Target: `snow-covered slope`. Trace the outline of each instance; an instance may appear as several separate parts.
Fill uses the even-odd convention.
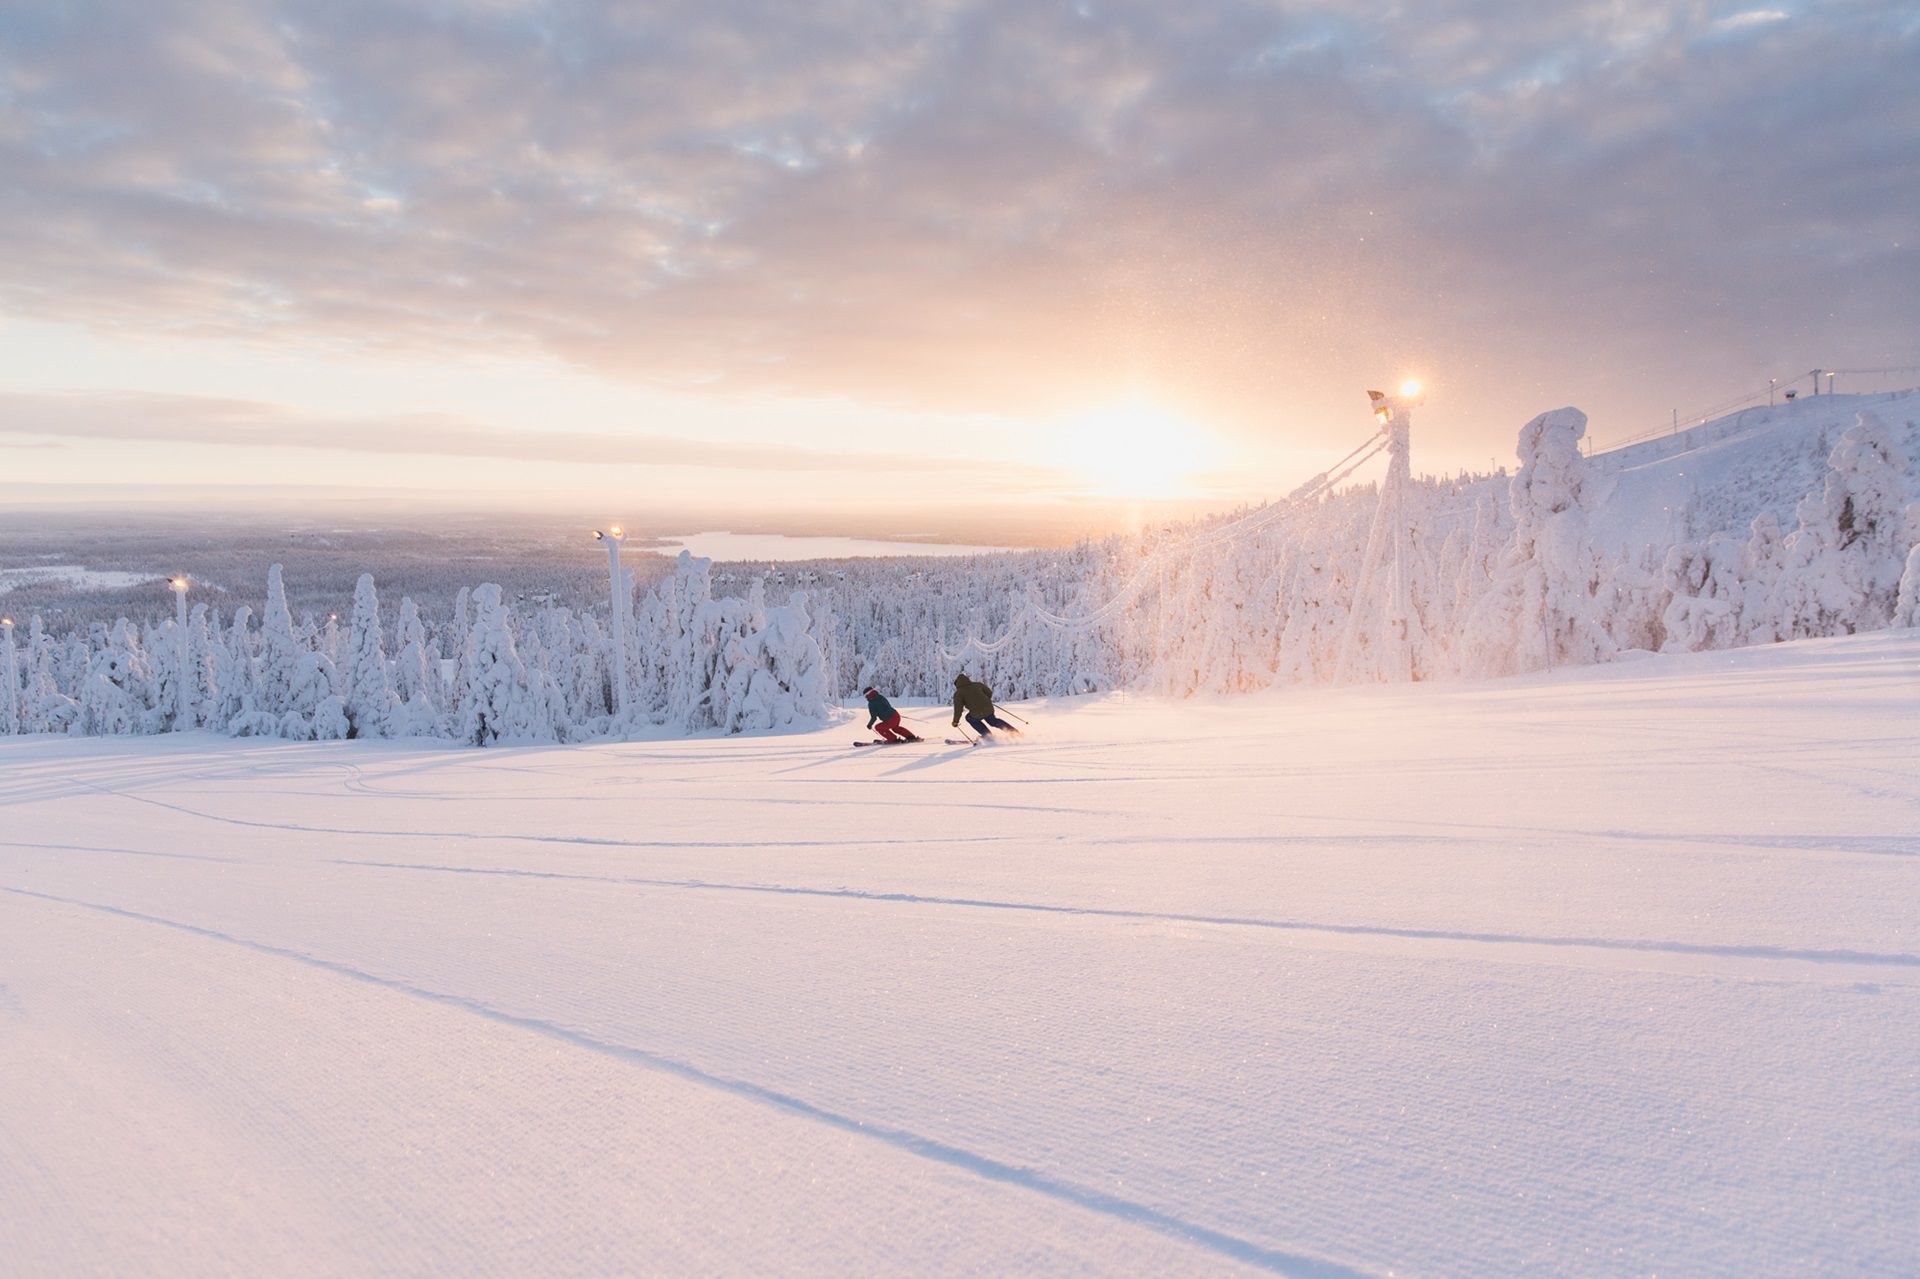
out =
[[[1819,396],[1748,409],[1681,431],[1594,456],[1590,463],[1595,474],[1614,483],[1591,522],[1596,546],[1609,554],[1666,546],[1723,531],[1744,539],[1752,519],[1771,512],[1785,529],[1794,527],[1794,508],[1802,497],[1820,487],[1834,443],[1862,411],[1878,414],[1893,431],[1911,463],[1910,478],[1920,493],[1920,393],[1905,391],[1885,394]]]
[[[203,736],[0,740],[0,1273],[34,1275],[1072,1272],[1492,1275],[1910,1275],[1919,1271],[1920,809],[1920,635],[1910,631],[1626,662],[1519,680],[1157,701],[1115,696],[1020,708],[1036,729],[1018,745],[846,749],[858,726],[778,737],[480,751],[393,742],[289,744]]]

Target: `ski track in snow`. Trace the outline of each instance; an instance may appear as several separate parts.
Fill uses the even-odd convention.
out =
[[[872,892],[863,890],[571,874],[551,871],[426,865],[340,859],[337,864],[377,869],[564,880],[705,891],[762,893],[837,898],[866,902],[1028,912],[1123,920],[1137,920],[1426,941],[1618,950],[1763,960],[1920,967],[1920,955],[1869,953],[1845,950],[1795,950],[1764,946],[1729,946],[1676,942],[1458,932],[1232,916],[1189,914],[1057,904]]]
[[[610,1043],[560,1025],[503,1011],[469,998],[436,991],[359,970],[345,964],[197,926],[111,906],[8,887],[4,891],[156,925],[306,964],[341,976],[455,1008],[597,1052],[729,1092],[993,1181],[1005,1183],[1173,1235],[1234,1259],[1285,1274],[1333,1279],[1363,1275],[1351,1268],[1264,1247],[1104,1192],[1055,1180],[1031,1169],[1018,1167],[913,1133],[871,1124],[754,1083],[713,1074],[685,1062],[634,1046]]]
[[[0,743],[0,1248],[0,1274],[601,1274],[624,1271],[1425,1274],[1910,1275],[1920,1271],[1920,1001],[1920,635],[1908,632],[1629,664],[1493,684],[1339,690],[1170,704],[1125,697],[1021,709],[1045,730],[991,752],[957,748],[878,767],[835,726],[816,735],[485,752],[396,743],[289,746],[205,737]]]

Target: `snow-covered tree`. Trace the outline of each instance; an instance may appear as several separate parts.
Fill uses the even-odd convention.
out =
[[[339,627],[337,615],[330,614],[314,640],[314,647],[327,657],[328,661],[338,670],[345,667],[345,642]]]
[[[1594,600],[1597,574],[1588,528],[1585,463],[1578,447],[1588,420],[1579,409],[1563,408],[1538,415],[1522,429],[1519,442],[1520,465],[1511,482],[1508,499],[1515,527],[1487,591],[1468,622],[1463,663],[1468,674],[1486,676],[1605,660],[1613,655],[1614,646],[1597,619]]]
[[[362,573],[357,580],[348,636],[344,707],[349,726],[348,737],[379,737],[392,735],[398,703],[392,691],[380,621],[378,599],[372,574]]]
[[[56,646],[46,631],[41,617],[35,613],[30,619],[27,652],[27,670],[24,683],[22,720],[23,732],[58,732],[81,731],[78,699],[63,693],[57,669]]]
[[[471,592],[473,619],[461,680],[459,738],[473,745],[487,745],[506,740],[552,740],[541,699],[532,697],[499,585],[488,583]]]
[[[762,633],[767,625],[764,582],[756,578],[747,597],[712,600],[702,608],[703,642],[716,663],[708,676],[708,703],[713,721],[729,733],[756,726],[748,722],[753,709],[750,695],[756,674],[765,669],[765,654]]]
[[[169,619],[157,627],[149,626],[142,638],[142,650],[147,653],[153,674],[153,705],[165,719],[165,727],[169,729],[190,727],[194,708],[189,704],[183,717],[181,687],[189,676],[190,657],[184,650],[184,636],[176,629],[177,621]]]
[[[1740,569],[1740,643],[1745,644],[1771,643],[1782,638],[1777,600],[1786,553],[1778,520],[1772,513],[1763,513],[1751,521],[1748,538],[1742,549]]]
[[[1300,556],[1294,579],[1288,591],[1285,612],[1287,620],[1280,639],[1278,678],[1287,683],[1312,683],[1331,679],[1346,618],[1343,586],[1333,554],[1318,545],[1308,547]]]
[[[259,638],[253,627],[252,610],[244,605],[236,609],[222,649],[214,654],[216,673],[215,679],[219,692],[215,719],[226,731],[235,736],[269,736],[277,733],[279,717],[261,706]]]
[[[1897,594],[1893,625],[1903,627],[1920,626],[1920,500],[1907,505],[1906,514],[1906,539],[1910,545]]]
[[[828,713],[827,680],[824,657],[810,632],[806,592],[795,591],[785,606],[773,608],[767,614],[765,629],[756,636],[760,664],[748,682],[739,722],[745,728],[764,729],[823,723]]]
[[[568,740],[570,729],[565,694],[554,674],[554,661],[540,625],[517,627],[525,684],[524,693],[528,726],[525,735],[542,740]]]
[[[223,698],[219,684],[219,659],[224,650],[216,634],[217,618],[204,603],[196,603],[190,612],[188,627],[188,650],[194,719],[193,726],[218,730],[225,726],[218,717]]]
[[[1802,500],[1797,511],[1799,527],[1788,537],[1776,594],[1776,615],[1779,634],[1791,638],[1852,633],[1890,625],[1909,547],[1906,536],[1907,460],[1884,423],[1873,413],[1861,412],[1832,448],[1822,489]]]
[[[715,649],[702,621],[702,611],[711,601],[711,560],[692,556],[684,550],[678,555],[673,573],[661,586],[654,641],[661,653],[662,675],[659,710],[662,721],[692,733],[716,724],[707,694],[715,669]]]
[[[1731,647],[1739,641],[1742,584],[1739,578],[1743,546],[1725,534],[1716,534],[1704,543],[1683,543],[1669,550],[1664,569],[1669,599],[1662,616],[1666,637],[1661,649],[1670,652],[1690,652]]]
[[[80,730],[90,736],[158,732],[164,725],[165,711],[156,708],[157,684],[151,664],[139,643],[133,624],[122,618],[91,658],[80,699]]]
[[[350,726],[343,697],[337,691],[339,680],[336,668],[323,651],[312,649],[299,653],[289,694],[288,710],[281,716],[278,735],[297,740],[338,740],[350,736]]]
[[[445,725],[439,704],[443,686],[439,673],[440,658],[427,633],[417,607],[411,597],[402,597],[396,640],[401,649],[393,664],[392,689],[399,702],[390,719],[390,731],[393,736],[431,737],[444,735]]]
[[[285,591],[282,566],[274,563],[269,570],[267,599],[259,637],[252,709],[278,719],[293,709],[293,688],[299,669],[303,646],[296,634]]]
[[[1649,547],[1636,554],[1626,554],[1606,564],[1595,599],[1596,610],[1616,650],[1658,651],[1665,641],[1663,614],[1668,601],[1662,568],[1653,561],[1654,549]]]

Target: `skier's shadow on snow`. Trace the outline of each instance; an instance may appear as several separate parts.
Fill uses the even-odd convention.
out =
[[[928,755],[903,763],[880,774],[883,778],[921,771],[955,762],[969,755],[979,747],[973,748],[951,748],[938,754]]]
[[[921,770],[949,762],[970,752],[955,747],[929,755],[922,755],[911,761],[889,769],[881,770],[869,776],[881,778],[891,777],[903,773]],[[790,768],[776,770],[774,775],[781,776],[830,768],[841,762],[844,757],[836,755],[809,761]],[[863,755],[869,752],[854,752]]]

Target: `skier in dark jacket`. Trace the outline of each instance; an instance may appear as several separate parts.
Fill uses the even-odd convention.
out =
[[[901,715],[875,687],[864,689],[870,716],[867,728],[877,731],[883,739],[892,742],[904,742],[921,740],[918,736],[903,728]]]
[[[956,674],[954,681],[955,691],[953,702],[953,726],[958,727],[963,713],[972,729],[982,737],[991,737],[990,728],[998,728],[1017,735],[1019,730],[995,715],[991,688],[983,683],[969,679],[965,674]]]

